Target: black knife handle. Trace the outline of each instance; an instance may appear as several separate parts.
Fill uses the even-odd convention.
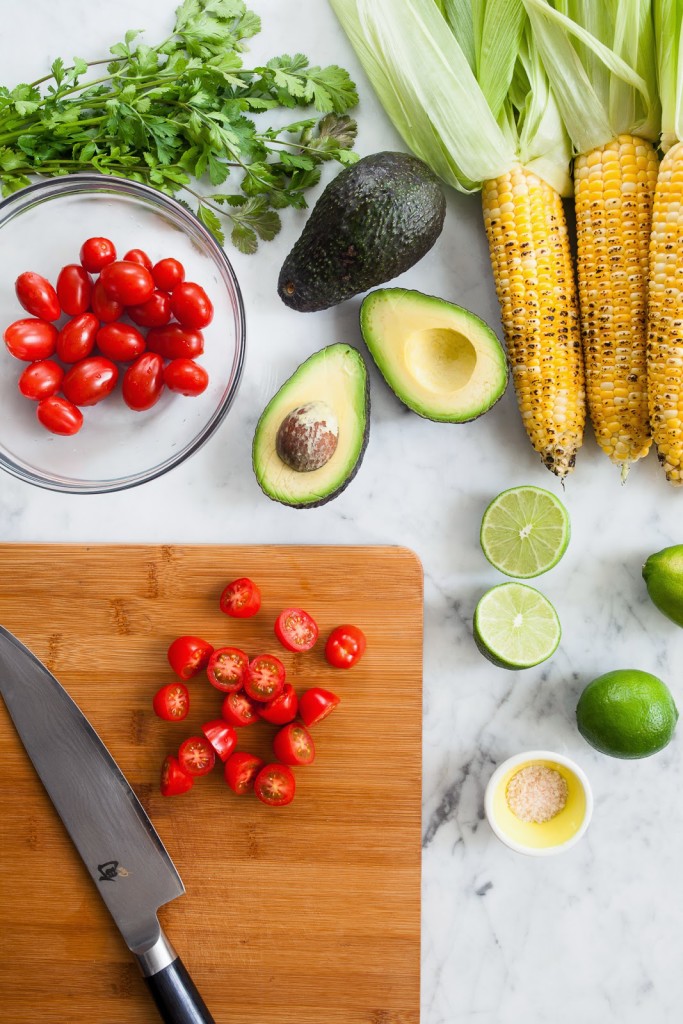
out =
[[[164,1024],[216,1024],[180,958],[176,957],[167,967],[144,979],[153,998]]]

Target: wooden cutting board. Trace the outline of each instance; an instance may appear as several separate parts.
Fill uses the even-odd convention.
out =
[[[16,634],[50,668],[89,718],[134,788],[179,870],[187,893],[159,911],[161,921],[219,1024],[413,1024],[419,1020],[422,628],[422,567],[413,552],[391,547],[284,547],[0,545],[0,623]],[[0,985],[3,1024],[156,1024],[158,1018],[137,969],[37,778],[0,699]],[[297,690],[320,684],[342,697],[338,709],[315,728],[317,755],[313,765],[296,770],[297,795],[287,808],[269,808],[252,796],[238,798],[226,787],[219,767],[182,797],[162,798],[157,787],[162,758],[220,710],[221,696],[204,678],[191,682],[191,713],[184,723],[163,723],[150,710],[155,689],[174,678],[165,658],[170,640],[183,633],[202,635],[215,646],[233,644],[253,653],[279,653]],[[302,606],[317,618],[323,639],[335,625],[350,621],[362,627],[369,641],[366,656],[351,670],[334,670],[324,662],[322,641],[308,655],[282,652],[272,632],[275,616],[287,605]],[[239,575],[252,577],[262,588],[263,610],[252,620],[232,620],[218,610],[222,586]],[[239,746],[267,756],[275,727],[264,724],[246,728]]]

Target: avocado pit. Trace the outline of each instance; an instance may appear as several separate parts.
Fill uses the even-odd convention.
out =
[[[313,401],[296,407],[285,416],[276,434],[276,452],[280,459],[293,470],[304,473],[315,471],[328,463],[336,451],[339,435],[337,416],[327,403],[320,401]]]

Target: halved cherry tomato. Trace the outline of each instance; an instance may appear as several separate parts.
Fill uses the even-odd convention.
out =
[[[16,295],[23,308],[32,315],[45,321],[55,321],[61,316],[61,309],[57,293],[51,283],[45,277],[33,272],[24,272],[16,279],[15,286]]]
[[[144,337],[136,328],[129,324],[118,322],[104,323],[97,332],[96,337],[97,346],[104,355],[112,360],[124,362],[132,361],[144,353],[146,345]]]
[[[169,323],[171,318],[170,297],[166,292],[158,291],[153,292],[149,299],[142,304],[128,307],[127,312],[130,317],[136,324],[146,327],[161,327]]]
[[[107,397],[115,388],[119,373],[117,366],[110,360],[100,356],[91,356],[80,360],[67,371],[62,383],[62,391],[66,398],[74,404],[81,407],[95,405]]]
[[[182,264],[177,260],[173,258],[165,258],[156,263],[152,269],[152,275],[157,288],[167,292],[171,292],[180,284],[184,281],[185,275],[185,270]]]
[[[38,420],[46,429],[58,435],[69,436],[76,434],[81,428],[83,424],[83,416],[78,407],[68,400],[57,395],[53,395],[41,400],[36,409]]]
[[[122,258],[125,261],[134,262],[145,267],[145,268],[151,272],[153,265],[149,256],[142,250],[137,247],[126,252]]]
[[[83,244],[80,251],[80,261],[85,270],[91,273],[98,273],[107,265],[113,262],[116,258],[116,250],[114,245],[110,240],[103,237],[93,237],[86,240]]]
[[[309,727],[317,724],[329,715],[340,702],[340,697],[329,691],[316,686],[305,691],[299,699],[299,715],[305,725]]]
[[[353,625],[342,625],[335,628],[328,637],[325,648],[325,657],[329,664],[338,668],[350,668],[359,661],[366,649],[366,638],[362,630]]]
[[[256,709],[257,703],[247,696],[243,690],[228,693],[223,702],[221,710],[222,717],[231,725],[241,727],[254,724],[259,721],[259,715]]]
[[[96,335],[99,328],[99,320],[92,312],[86,312],[78,315],[66,322],[58,332],[56,344],[56,354],[64,363],[75,363],[89,355],[94,348]]]
[[[213,650],[211,645],[199,637],[188,635],[184,635],[175,639],[169,647],[167,654],[168,660],[173,670],[181,679],[185,681],[193,677],[206,667]]]
[[[276,758],[285,764],[302,766],[311,764],[315,757],[315,748],[313,740],[305,726],[299,722],[293,722],[286,725],[277,732],[273,740],[273,748]]]
[[[247,654],[236,647],[222,647],[214,650],[209,660],[207,668],[207,675],[210,683],[219,690],[226,692],[232,692],[240,689],[244,683],[249,663]]]
[[[164,370],[164,381],[169,390],[190,397],[198,396],[206,390],[209,382],[209,377],[207,371],[193,360],[184,358],[177,358],[167,364]]]
[[[282,645],[287,649],[294,652],[302,652],[310,650],[315,644],[318,637],[318,626],[312,617],[302,609],[296,608],[289,608],[282,611],[276,620],[274,628],[276,636]]]
[[[124,310],[124,306],[107,295],[99,279],[92,289],[90,302],[92,311],[102,323],[111,323],[119,319],[123,314]]]
[[[150,351],[155,352],[167,359],[184,358],[193,358],[204,353],[204,339],[201,332],[184,328],[178,323],[170,323],[163,327],[150,329],[146,335],[147,346]]]
[[[177,758],[173,755],[168,755],[165,759],[162,765],[160,787],[161,793],[164,797],[178,795],[184,793],[191,789],[194,783],[194,778],[182,768]]]
[[[298,698],[291,684],[285,683],[282,692],[274,698],[258,708],[260,717],[273,724],[281,725],[291,721],[297,716]]]
[[[164,388],[163,372],[164,364],[160,355],[150,352],[143,352],[125,371],[122,383],[122,391],[123,399],[130,408],[136,411],[142,411],[151,408],[158,400]]]
[[[154,290],[154,282],[150,272],[147,268],[136,262],[116,261],[106,265],[101,272],[99,280],[108,296],[126,306],[138,305],[147,301],[151,296]]]
[[[251,617],[259,611],[261,604],[261,596],[260,591],[256,584],[249,578],[240,578],[233,581],[226,586],[221,594],[219,603],[221,611],[232,617],[242,618]]]
[[[174,316],[184,327],[200,330],[209,325],[213,318],[213,306],[207,294],[201,286],[192,282],[183,282],[175,287],[171,295],[171,308]]]
[[[290,803],[294,799],[295,791],[295,779],[290,769],[283,764],[271,763],[262,767],[254,779],[254,790],[259,800],[270,806],[284,806]]]
[[[181,743],[178,752],[178,760],[181,767],[184,771],[193,776],[201,776],[209,773],[215,764],[215,751],[205,736],[191,736]]]
[[[56,292],[62,311],[70,316],[76,316],[89,310],[92,287],[92,280],[83,266],[79,264],[68,264],[61,269],[57,279]]]
[[[14,322],[7,327],[4,333],[4,338],[6,346],[11,355],[18,359],[31,362],[51,357],[55,352],[58,330],[53,324],[41,319],[25,318]]]
[[[246,694],[254,700],[265,703],[275,698],[283,691],[285,680],[285,668],[281,661],[275,656],[270,654],[257,655],[250,663],[244,681],[244,689]]]
[[[236,751],[230,755],[225,764],[224,775],[226,783],[237,795],[242,795],[252,790],[255,777],[264,765],[264,760],[253,754],[241,751]]]
[[[188,688],[181,682],[174,682],[162,686],[155,694],[153,700],[153,710],[162,719],[166,721],[180,721],[186,718],[190,709],[190,701]]]
[[[20,391],[24,397],[34,400],[41,400],[56,394],[60,387],[64,376],[64,369],[57,363],[52,360],[47,359],[34,362],[28,365],[19,378],[18,385]]]
[[[201,728],[204,735],[222,761],[226,761],[234,749],[237,743],[237,734],[234,727],[230,726],[225,720],[221,718],[204,723]]]

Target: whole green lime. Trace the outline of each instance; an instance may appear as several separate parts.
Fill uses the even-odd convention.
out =
[[[627,669],[612,671],[597,678],[588,684],[581,695],[576,710],[577,725],[581,734],[596,749],[610,756],[633,759],[649,756],[666,747],[672,739],[678,717],[678,712],[669,689],[658,677],[639,670]]]
[[[651,555],[644,564],[642,572],[650,598],[658,609],[679,626],[683,626],[683,545],[673,545]]]

